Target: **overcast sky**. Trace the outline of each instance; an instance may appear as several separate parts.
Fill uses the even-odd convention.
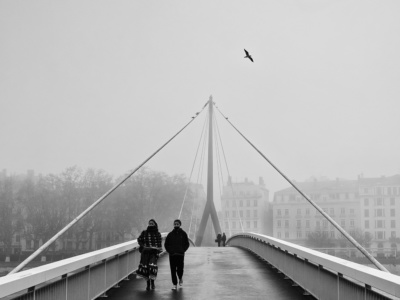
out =
[[[99,168],[119,177],[138,165],[190,120],[212,95],[219,109],[269,158],[292,179],[303,181],[313,176],[320,177],[356,179],[358,174],[370,177],[400,173],[400,1],[303,0],[221,1],[41,1],[1,0],[0,8],[0,169],[7,169],[8,173],[23,173],[32,168],[38,173],[58,173],[70,166]],[[218,119],[230,173],[235,180],[256,180],[262,175],[271,192],[288,186],[245,141],[236,134],[223,118]],[[183,173],[189,175],[205,117],[204,110],[200,117],[149,164],[150,168],[172,174]],[[244,58],[244,47],[253,55],[254,63]]]

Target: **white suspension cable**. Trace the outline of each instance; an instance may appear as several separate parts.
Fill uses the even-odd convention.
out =
[[[189,187],[190,187],[191,179],[195,165],[198,153],[203,135],[205,130],[207,118],[205,118],[205,120],[200,137],[199,142],[197,147],[195,156],[190,174],[186,190],[184,196],[183,200],[178,217],[178,219],[180,219],[186,198]]]
[[[232,191],[233,204],[235,204],[236,210],[236,211],[238,214],[240,225],[242,232],[244,232],[244,229],[242,219],[240,215],[240,212],[238,208],[238,205],[236,205],[236,198],[234,188],[232,182],[232,178],[230,174],[228,165],[224,149],[223,145],[222,140],[219,129],[218,122],[215,120],[217,132],[219,139],[220,139],[221,147],[223,154],[224,159],[228,175],[228,178],[230,178],[230,180],[228,180],[228,185],[229,183]]]

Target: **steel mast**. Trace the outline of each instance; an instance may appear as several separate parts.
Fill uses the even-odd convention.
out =
[[[209,110],[209,129],[208,152],[208,164],[207,187],[207,200],[202,217],[199,227],[195,242],[196,246],[201,246],[203,238],[209,215],[211,215],[211,217],[215,232],[215,234],[222,233],[220,225],[216,211],[213,199],[213,130],[212,126],[213,114],[213,100],[211,95],[208,102]]]

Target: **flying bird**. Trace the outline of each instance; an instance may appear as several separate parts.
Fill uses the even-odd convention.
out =
[[[254,62],[251,56],[246,49],[244,49],[246,56],[243,58],[248,58],[253,62]]]

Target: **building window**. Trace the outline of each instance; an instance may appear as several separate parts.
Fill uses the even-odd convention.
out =
[[[344,215],[345,213],[345,208],[341,208],[341,215]]]
[[[382,240],[383,239],[385,239],[385,232],[383,231],[377,231],[376,233],[375,231],[376,239]],[[381,244],[380,242],[378,245],[379,248],[379,244]],[[381,246],[380,248],[382,248]]]
[[[254,224],[254,228],[257,228],[257,221],[254,221],[253,224]]]
[[[328,223],[327,220],[323,220],[322,223],[323,224],[323,228],[327,228],[328,227]]]
[[[250,210],[247,210],[246,213],[246,217],[249,218],[250,218]]]
[[[396,231],[391,231],[391,236],[392,238],[396,238]]]
[[[232,229],[236,229],[236,223],[234,220],[232,223]]]
[[[227,200],[226,203],[226,207],[229,208],[229,200]]]
[[[383,202],[384,202],[382,198],[377,198],[376,201],[376,206],[383,206]]]
[[[278,232],[277,235],[278,238],[281,238],[281,232]]]
[[[390,215],[391,217],[395,217],[395,209],[390,209]]]
[[[243,200],[240,200],[239,202],[239,206],[242,207],[243,207]]]
[[[257,212],[258,214],[258,211],[256,210],[254,210],[253,213],[254,218],[257,218],[258,216]]]
[[[281,216],[281,209],[277,209],[277,215],[280,216]]]
[[[330,231],[330,236],[331,238],[335,238],[335,232],[334,231]]]
[[[391,228],[396,228],[396,221],[395,220],[391,220]]]
[[[305,213],[307,216],[310,215],[310,209],[308,208],[307,207]]]
[[[383,209],[376,209],[375,212],[375,216],[378,217],[383,217],[384,216],[384,212]]]
[[[354,214],[354,209],[350,209],[350,214]]]
[[[366,209],[364,211],[364,217],[369,217],[369,211],[370,210]]]
[[[364,194],[368,194],[368,189],[366,188],[364,188]]]
[[[376,223],[376,228],[384,228],[384,221],[382,220],[377,220]]]
[[[334,216],[334,208],[330,208],[330,216]]]
[[[289,214],[289,210],[287,209],[285,209],[285,215],[288,216]]]
[[[309,237],[310,233],[310,231],[306,231],[305,233],[306,237]]]
[[[236,218],[236,211],[232,211],[232,217],[235,218]]]
[[[285,232],[285,238],[289,238],[289,232]]]
[[[246,224],[247,228],[250,229],[250,221],[247,221]]]
[[[310,228],[310,220],[306,220],[306,228]]]
[[[390,198],[390,205],[394,206],[395,204],[395,198]]]
[[[249,207],[250,207],[250,200],[247,200],[246,202],[246,206]]]
[[[369,199],[364,199],[364,205],[367,206],[369,205]]]
[[[296,224],[297,228],[301,228],[301,220],[296,220]]]
[[[241,209],[239,212],[240,217],[243,218],[243,211]]]
[[[281,220],[277,220],[277,228],[281,228]]]
[[[377,195],[381,195],[382,194],[382,190],[381,187],[377,187],[376,189],[376,193]]]
[[[233,207],[236,207],[236,200],[234,200],[232,201]]]
[[[316,228],[319,229],[320,229],[320,221],[316,221]]]
[[[345,220],[343,219],[341,219],[341,227],[345,227]]]
[[[225,229],[226,231],[229,227],[229,223],[227,222],[225,222]]]
[[[301,231],[297,231],[297,238],[302,238],[302,232]]]
[[[285,220],[285,228],[288,228],[289,226],[289,220]]]
[[[254,207],[257,207],[258,206],[258,202],[257,199],[255,199],[253,205],[254,203]]]
[[[297,215],[301,215],[301,209],[299,207],[297,210]]]
[[[226,211],[225,213],[225,217],[229,217],[229,211]]]
[[[365,223],[365,228],[368,229],[369,227],[369,220],[366,220]]]

